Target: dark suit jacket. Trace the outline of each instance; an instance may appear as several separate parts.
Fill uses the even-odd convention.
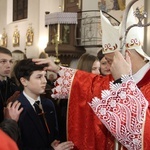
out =
[[[21,93],[18,99],[21,103],[21,105],[24,109],[20,116],[18,123],[21,133],[21,139],[19,143],[19,146],[21,150],[46,150],[50,149],[50,146],[51,142],[58,138],[58,128],[57,121],[54,104],[53,103],[51,100],[45,98],[41,98],[41,102],[43,109],[44,110],[46,119],[50,130],[50,134],[48,135],[45,131],[40,121],[39,117],[25,96]]]
[[[6,105],[6,103],[7,99],[11,96],[17,91],[19,91],[18,86],[9,78],[8,77],[6,81],[0,81],[0,122],[2,122],[4,118],[3,109]]]

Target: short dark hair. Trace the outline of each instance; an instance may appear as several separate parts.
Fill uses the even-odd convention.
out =
[[[6,48],[0,46],[0,53],[6,54],[12,57],[12,55],[11,51]]]
[[[101,49],[97,54],[98,59],[101,61],[101,59],[105,56],[102,51],[104,50]]]
[[[48,64],[44,64],[38,65],[33,62],[31,58],[27,58],[29,59],[20,60],[14,67],[14,73],[16,78],[21,85],[22,85],[20,81],[20,78],[23,77],[28,80],[29,80],[31,75],[32,75],[33,71],[41,70],[45,69],[43,68],[48,66]]]

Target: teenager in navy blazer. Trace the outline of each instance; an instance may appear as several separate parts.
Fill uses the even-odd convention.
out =
[[[45,77],[47,72],[43,69],[48,65],[36,65],[33,61],[32,63],[32,59],[24,59],[26,60],[21,60],[15,67],[14,69],[15,75],[21,86],[23,86],[23,91],[20,95],[18,99],[21,103],[22,108],[23,106],[23,111],[20,116],[18,123],[21,133],[21,139],[19,143],[19,146],[21,150],[52,150],[50,149],[59,150],[64,150],[68,149],[69,150],[73,148],[73,143],[70,141],[60,143],[59,138],[57,121],[55,109],[53,102],[49,99],[40,97],[40,94],[44,94],[46,85],[47,82]],[[37,113],[34,106],[35,101],[39,101],[40,103],[40,108],[42,111],[42,113],[38,114]],[[41,121],[40,117],[44,118],[44,121]]]

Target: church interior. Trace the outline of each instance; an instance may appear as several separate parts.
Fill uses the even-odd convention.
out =
[[[0,122],[5,116],[3,110],[7,105],[13,107],[20,93],[25,97],[25,101],[31,105],[30,109],[35,110],[34,115],[39,116],[43,121],[43,131],[39,128],[38,132],[43,134],[47,144],[43,147],[55,147],[57,149],[58,145],[70,139],[75,143],[75,150],[100,150],[103,146],[104,150],[113,149],[117,150],[124,149],[124,145],[128,149],[149,149],[149,128],[150,118],[149,116],[150,94],[150,48],[150,0],[0,0],[0,49],[2,49],[0,61]],[[53,129],[51,133],[49,129],[52,122],[51,119],[45,119],[46,115],[51,117],[52,113],[54,117],[55,126],[51,125],[60,132],[60,141],[51,140],[51,146],[49,144],[49,138],[53,133]],[[42,143],[35,142],[34,131],[32,127],[28,132],[24,132],[26,138],[26,133],[29,135],[24,142],[28,144],[36,147],[36,144],[42,146],[44,142],[37,135],[37,140]],[[18,108],[14,108],[20,112],[15,123],[19,120],[23,127],[22,129],[33,125],[31,117],[31,123],[22,123],[24,115],[20,110],[22,106],[28,111],[23,105],[24,99],[20,98]],[[23,76],[21,71],[15,67],[21,62],[29,61],[21,66],[20,68],[28,67]],[[54,107],[52,111],[46,106],[41,99],[46,99]],[[102,56],[106,61],[106,70],[107,74],[102,73]],[[83,54],[88,54],[87,63],[79,63]],[[134,31],[133,37],[130,37],[129,30],[134,27],[138,27],[138,31]],[[131,19],[129,14],[132,12],[127,9],[130,3],[133,3],[132,8],[134,12]],[[34,101],[38,101],[37,106],[42,108],[39,114],[37,113],[34,105]],[[128,129],[137,136],[130,136],[132,140],[128,139],[128,132],[124,132]],[[36,67],[41,67],[43,68],[32,70],[35,67],[29,67],[29,62]],[[13,84],[18,88],[14,92],[10,91]],[[128,22],[129,23],[135,19],[136,23],[126,27]],[[107,115],[106,109],[111,109],[110,113],[115,116]],[[78,68],[78,64],[82,64],[86,69]],[[6,71],[2,67],[9,65]],[[37,76],[29,77],[36,72]],[[17,90],[19,94],[13,97]],[[50,58],[52,59],[35,59],[38,58]],[[17,74],[21,78],[17,81]],[[32,79],[39,82],[30,82]],[[25,90],[22,91],[21,83]],[[119,53],[117,58],[115,52]],[[135,35],[140,35],[138,39]],[[101,52],[101,56],[98,56],[99,52]],[[42,124],[35,123],[37,126]],[[3,54],[4,50],[8,52]],[[67,149],[73,149],[73,146]],[[128,55],[124,55],[127,51]],[[37,150],[45,150],[42,148]],[[133,146],[139,146],[140,148],[135,147]],[[61,150],[66,150],[66,147]],[[95,112],[93,114],[92,108]],[[20,113],[22,116],[19,118]],[[43,73],[37,73],[38,71]]]
[[[83,53],[87,52],[96,55],[102,46],[101,35],[100,12],[99,14],[100,8],[114,25],[118,25],[122,19],[122,15],[127,4],[129,0],[115,0],[111,1],[107,0],[95,0],[91,2],[90,0],[24,0],[0,0],[0,45],[8,48],[13,53],[14,59],[24,59],[24,53],[27,58],[51,57],[65,66],[70,66],[74,68],[76,67],[76,63],[78,59]],[[145,27],[140,29],[141,34],[141,38],[145,52],[150,53],[148,50],[149,44],[149,27]],[[147,7],[149,2],[149,1],[138,0],[133,6],[135,10],[138,6],[139,10],[146,11],[148,15],[150,11]],[[149,15],[148,16],[143,23],[147,23],[150,19]]]

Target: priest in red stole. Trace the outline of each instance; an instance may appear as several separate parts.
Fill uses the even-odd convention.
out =
[[[149,58],[143,51],[134,30],[130,32],[127,39],[126,49],[131,50],[130,55],[132,64],[133,78],[130,76],[122,76],[121,83],[112,84],[114,82],[108,83],[113,80],[111,76],[104,77],[86,73],[86,72],[76,70],[62,67],[59,73],[60,76],[56,82],[56,86],[53,90],[53,97],[58,98],[63,98],[69,97],[68,112],[67,126],[68,140],[72,140],[75,145],[75,150],[113,150],[115,146],[115,138],[119,141],[121,149],[135,149],[142,150],[140,149],[148,150],[150,145],[150,135],[149,128],[150,120],[148,103],[150,99],[150,94],[149,90],[150,80],[149,76],[150,68]],[[109,58],[109,54],[111,54],[117,50],[119,46],[119,28],[113,27],[106,18],[100,17],[103,19],[102,24],[102,28],[105,26],[112,35],[106,36],[105,31],[103,29],[103,35],[107,38],[103,38],[103,44],[104,52],[107,58]],[[139,90],[135,84],[136,82],[140,90]],[[90,110],[93,109],[94,113]],[[96,115],[95,117],[94,112]]]
[[[50,67],[46,69],[54,71],[59,74],[59,77],[55,83],[55,87],[53,91],[52,97],[57,99],[68,98],[67,134],[68,140],[71,140],[75,146],[74,150],[119,150],[119,148],[123,150],[127,149],[130,150],[149,150],[150,144],[150,131],[149,127],[150,121],[150,112],[149,108],[150,94],[150,58],[146,55],[142,49],[139,41],[134,30],[134,32],[129,33],[126,43],[126,49],[131,59],[133,77],[132,75],[120,74],[120,79],[114,82],[111,76],[102,77],[102,76],[92,74],[74,69],[62,67],[60,69],[56,66],[49,60],[32,60],[38,63],[49,63]],[[105,38],[103,38],[103,44],[104,52],[108,61],[113,63],[111,67],[116,67],[116,73],[123,68],[125,70],[124,66],[122,65],[123,57],[116,57],[116,53],[115,51],[119,49],[119,27],[113,27],[105,17],[101,17],[103,23],[102,24],[102,29],[104,26],[108,30],[103,30],[103,34]],[[119,143],[119,147],[116,146],[115,138]],[[113,69],[112,70],[112,75],[114,74]],[[108,35],[108,31],[110,32],[109,37]],[[105,31],[107,31],[106,35]],[[114,55],[112,58],[112,54]]]

